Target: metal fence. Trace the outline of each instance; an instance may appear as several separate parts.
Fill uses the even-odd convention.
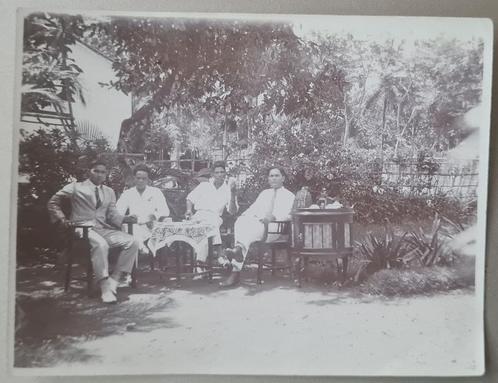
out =
[[[385,187],[394,187],[402,193],[412,195],[435,195],[440,194],[458,197],[475,197],[477,193],[479,174],[479,159],[459,160],[436,159],[429,162],[413,161],[405,161],[402,163],[392,162],[386,162],[383,164],[382,177],[382,185]]]

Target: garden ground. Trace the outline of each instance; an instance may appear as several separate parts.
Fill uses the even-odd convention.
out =
[[[62,270],[54,270],[50,264],[19,268],[17,275],[17,300],[24,311],[16,337],[15,363],[17,367],[55,367],[57,372],[70,374],[111,373],[314,374],[422,374],[426,373],[469,374],[480,367],[475,365],[480,353],[475,315],[480,307],[471,288],[414,297],[386,298],[361,294],[357,288],[342,288],[314,281],[299,290],[285,274],[275,277],[266,276],[264,285],[256,286],[254,270],[246,270],[241,286],[232,290],[219,290],[216,284],[201,280],[185,280],[180,288],[174,288],[172,283],[160,280],[159,275],[143,268],[139,274],[140,282],[138,289],[122,289],[118,305],[103,306],[96,298],[86,298],[83,284],[76,282],[69,293],[64,293],[62,286]]]

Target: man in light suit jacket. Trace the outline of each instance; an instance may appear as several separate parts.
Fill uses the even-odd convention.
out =
[[[60,224],[64,227],[70,227],[72,223],[87,224],[94,226],[89,231],[89,239],[91,250],[91,258],[95,275],[101,289],[101,298],[104,303],[113,303],[117,301],[116,295],[118,283],[123,273],[130,273],[138,253],[139,243],[130,235],[119,230],[123,223],[136,222],[136,216],[122,216],[115,207],[116,199],[114,191],[103,184],[107,176],[107,165],[101,161],[96,161],[90,165],[89,178],[82,182],[76,182],[69,184],[52,196],[48,203],[48,209],[52,222]],[[109,276],[108,257],[108,250],[116,247],[122,249],[115,268],[111,276]],[[62,202],[66,197],[71,203],[71,215],[69,220],[62,210]]]

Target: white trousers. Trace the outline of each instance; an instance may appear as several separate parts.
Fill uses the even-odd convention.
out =
[[[92,228],[89,232],[89,239],[91,251],[91,258],[94,272],[97,280],[100,280],[109,276],[109,271],[108,254],[110,248],[122,248],[118,258],[115,269],[116,271],[130,273],[138,253],[139,245],[138,241],[132,236],[121,231],[103,228]]]
[[[255,242],[262,240],[264,235],[264,224],[259,220],[261,219],[251,216],[246,216],[242,215],[236,220],[234,230],[235,242],[235,246],[238,246],[242,248],[243,261],[239,262],[233,259],[231,262],[234,271],[241,271],[249,249],[250,245]],[[265,242],[271,242],[288,238],[287,235],[273,234],[269,234],[267,237]],[[269,232],[275,231],[277,224],[269,222]]]
[[[243,259],[245,260],[248,250],[250,246],[253,242],[259,241],[263,238],[264,234],[264,225],[258,218],[251,216],[246,216],[242,215],[236,220],[234,228],[235,246],[240,246],[242,249]],[[233,259],[231,263],[234,271],[241,271],[244,261],[240,262]]]
[[[220,216],[216,213],[211,211],[205,210],[199,210],[190,218],[194,221],[198,221],[204,223],[217,227],[217,234],[213,237],[212,244],[214,245],[218,245],[222,243],[219,228],[223,222]],[[204,245],[197,247],[196,255],[196,259],[199,261],[205,262],[207,258],[208,254],[208,242]]]

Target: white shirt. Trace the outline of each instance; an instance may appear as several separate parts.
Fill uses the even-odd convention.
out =
[[[214,185],[214,181],[210,181],[208,182],[202,182],[188,194],[187,199],[193,203],[195,210],[205,210],[214,212],[220,216],[222,215],[225,208],[229,208],[231,197],[231,192],[229,186],[224,182],[218,189]],[[236,207],[237,209],[237,203],[235,200]]]
[[[253,216],[260,219],[265,217],[269,212],[273,197],[276,192],[272,212],[271,212],[277,221],[285,221],[290,220],[290,216],[295,198],[294,194],[282,186],[276,190],[272,188],[264,190],[260,193],[256,200],[242,215]]]
[[[169,216],[170,212],[164,196],[159,188],[147,186],[141,195],[135,187],[125,190],[117,201],[116,206],[120,214],[124,215],[129,208],[129,215],[135,214],[137,217],[138,224],[142,224],[149,221],[149,215],[153,215],[157,218],[164,216]]]

